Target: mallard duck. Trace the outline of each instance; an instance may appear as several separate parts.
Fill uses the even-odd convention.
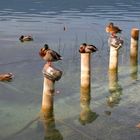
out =
[[[56,62],[54,61],[62,60],[62,56],[55,51],[49,48],[48,44],[45,44],[43,48],[41,48],[39,54],[45,61],[49,62],[50,66],[51,64],[51,62]]]
[[[13,78],[13,74],[11,73],[4,73],[0,74],[0,81],[8,81],[12,79]]]
[[[107,33],[109,33],[114,36],[115,34],[120,33],[123,31],[118,27],[113,25],[115,24],[111,22],[112,23],[109,23],[106,27],[106,29],[105,29]]]
[[[33,38],[29,35],[26,36],[22,35],[21,36],[19,39],[21,42],[28,41],[33,41]]]
[[[89,45],[85,43],[81,44],[80,47],[79,52],[82,53],[92,53],[97,51],[98,49],[93,45],[89,44]]]

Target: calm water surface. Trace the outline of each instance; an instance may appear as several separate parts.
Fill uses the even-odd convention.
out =
[[[94,1],[88,0],[73,0],[69,1],[61,0],[7,0],[0,1],[0,72],[12,72],[16,77],[10,82],[0,82],[0,140],[47,140],[51,139],[56,140],[140,140],[140,130],[135,127],[136,124],[140,122],[140,91],[139,68],[132,76],[129,58],[130,34],[131,28],[135,27],[140,28],[140,4],[139,0],[115,0],[117,1],[109,0],[104,2],[103,0]],[[38,54],[39,50],[45,43],[49,44],[51,48],[59,52],[63,57],[62,61],[55,63],[55,66],[63,71],[63,76],[60,81],[56,82],[55,87],[57,92],[54,97],[54,109],[51,116],[47,121],[43,123],[36,119],[39,114],[41,106],[43,86],[43,79],[42,70],[44,63]],[[92,71],[91,88],[91,100],[84,103],[80,101],[80,55],[78,51],[79,45],[84,42],[93,44],[100,50],[92,55],[91,66]],[[118,81],[109,81],[108,68],[109,47],[107,43],[108,35],[105,31],[105,27],[110,21],[113,22],[120,27],[123,31],[121,35],[125,42],[123,47],[120,51],[119,60],[119,64]],[[33,36],[34,40],[33,42],[21,43],[18,39],[22,34]],[[111,83],[115,83],[115,90],[113,93],[110,89]],[[107,101],[111,96],[114,100],[114,103],[109,105]],[[67,30],[63,30],[64,26]]]

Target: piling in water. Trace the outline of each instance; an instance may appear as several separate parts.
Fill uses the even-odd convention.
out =
[[[43,104],[44,105],[42,109],[40,114],[40,118],[43,124],[45,133],[44,140],[50,139],[57,140],[55,139],[59,140],[63,140],[63,137],[58,129],[56,129],[55,120],[53,109],[54,109],[53,106],[53,94],[47,94],[48,92],[48,90],[47,90],[44,92],[43,93],[45,96]]]
[[[53,102],[52,104],[53,100],[54,90],[55,92],[54,86],[55,82],[50,80],[45,77],[44,78],[43,90],[42,105],[42,112],[44,109],[44,111],[48,109],[49,107],[49,109],[52,108],[53,108]]]
[[[109,63],[109,71],[112,71],[117,72],[118,70],[118,50],[115,48],[111,46],[110,48],[110,52]]]
[[[43,92],[42,103],[42,110],[47,110],[48,107],[49,109],[51,105],[52,107],[52,103],[55,90],[55,81],[61,80],[60,79],[62,75],[62,71],[59,70],[54,67],[50,66],[50,64],[46,63],[44,66],[42,71],[44,76]]]
[[[137,74],[138,68],[137,63],[138,65],[138,47],[139,33],[139,29],[136,28],[132,28],[131,33],[131,37],[130,52],[130,60],[131,72],[131,76],[133,79],[137,79]]]
[[[81,90],[84,92],[90,92],[90,83],[91,77],[90,79],[91,74],[90,69],[91,68],[90,59],[91,54],[89,53],[81,53]]]

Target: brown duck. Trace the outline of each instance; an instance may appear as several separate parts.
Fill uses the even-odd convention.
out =
[[[92,53],[98,51],[98,50],[95,46],[90,44],[90,45],[85,44],[87,43],[82,43],[80,46],[79,52],[82,53]]]
[[[13,78],[13,74],[11,73],[3,73],[1,74],[0,75],[0,81],[9,81]]]
[[[112,23],[109,23],[106,27],[106,29],[105,29],[107,33],[109,33],[114,36],[115,34],[123,32],[122,31],[118,26],[114,26],[114,23],[110,22]]]
[[[45,44],[43,48],[41,48],[39,54],[45,61],[49,62],[50,66],[52,61],[53,62],[57,61],[62,60],[62,56],[55,51],[49,48],[48,44]]]
[[[25,35],[21,35],[19,39],[21,42],[28,41],[33,41],[33,40],[32,36],[28,35],[24,36]]]

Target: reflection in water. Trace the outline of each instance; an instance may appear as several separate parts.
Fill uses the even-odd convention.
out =
[[[86,124],[91,123],[95,120],[97,120],[95,119],[99,116],[96,114],[96,112],[91,111],[90,106],[90,98],[91,100],[90,92],[82,92],[82,91],[81,89],[80,102],[81,110],[80,114],[79,121],[82,125],[86,125]]]
[[[137,80],[138,78],[138,61],[136,57],[130,57],[130,61],[131,69],[130,67],[131,70],[130,75],[132,79],[133,80]]]
[[[121,97],[120,97],[122,94],[122,89],[120,85],[118,83],[118,73],[114,71],[109,71],[109,88],[110,96],[108,96],[107,101],[108,106],[113,107],[118,104],[119,104],[119,103],[121,99]]]
[[[41,111],[41,116],[40,114],[41,120],[43,123],[45,131],[45,135],[44,140],[63,140],[63,136],[61,134],[57,128],[56,130],[55,123],[55,119],[53,111],[53,99],[53,95],[51,96],[52,98],[50,98],[50,95],[48,95],[49,100],[52,100],[52,101],[50,101],[52,104],[44,111],[45,110]]]

